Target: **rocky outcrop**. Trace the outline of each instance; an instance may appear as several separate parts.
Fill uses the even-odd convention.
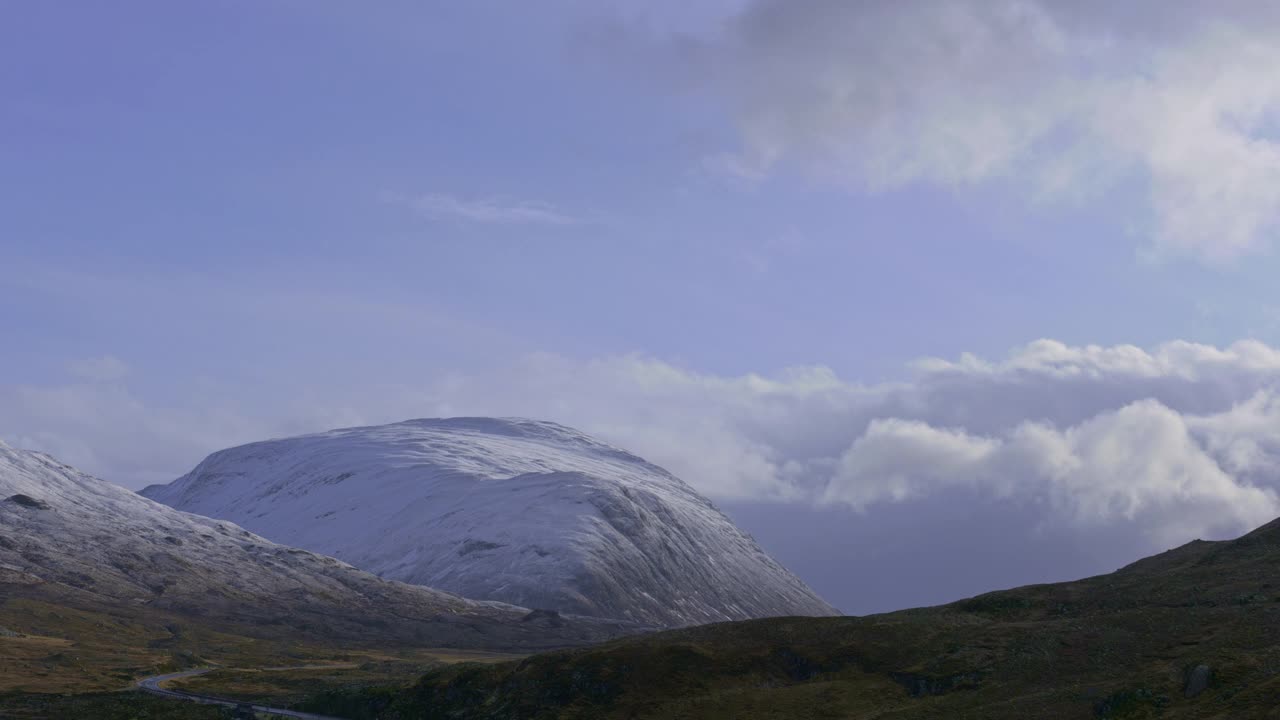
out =
[[[40,510],[48,510],[51,506],[46,502],[24,494],[16,494],[6,498],[5,502],[14,504],[22,507]]]

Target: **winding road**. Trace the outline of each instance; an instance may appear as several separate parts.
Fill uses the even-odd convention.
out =
[[[338,718],[242,702],[165,688],[163,684],[169,681],[202,675],[218,668],[208,667],[149,677],[137,681],[137,687],[146,692],[165,698],[207,704],[218,705],[235,708],[248,705],[257,713],[269,714],[302,720],[343,720]]]

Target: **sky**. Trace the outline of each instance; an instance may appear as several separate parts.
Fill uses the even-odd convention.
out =
[[[1280,12],[1269,3],[917,0],[913,2],[732,0],[702,3],[553,0],[538,3],[297,0],[18,2],[0,9],[0,440],[44,452],[132,489],[177,478],[213,450],[267,437],[439,415],[514,415],[556,420],[596,434],[669,468],[712,499],[833,604],[854,614],[949,601],[991,589],[1098,574],[1195,538],[1229,538],[1280,515],[1280,264],[1276,252],[1280,199]]]

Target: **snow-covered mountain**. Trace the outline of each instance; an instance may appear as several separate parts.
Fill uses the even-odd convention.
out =
[[[276,544],[230,523],[181,512],[74,469],[44,454],[14,449],[0,442],[0,599],[20,595],[64,605],[148,609],[236,626],[283,627],[333,640],[390,637],[424,645],[482,647],[550,647],[596,640],[618,633],[591,619],[566,618],[554,625],[529,621],[530,611],[500,603],[476,602],[430,588],[388,581],[332,558]]]
[[[518,419],[458,418],[409,421],[260,442],[213,453],[189,474],[168,485],[148,487],[142,494],[182,510],[231,520],[276,541],[332,555],[386,578],[439,588],[473,598],[498,600],[528,607],[671,626],[779,615],[829,615],[837,612],[767,554],[706,499],[665,470],[575,430],[552,423]]]

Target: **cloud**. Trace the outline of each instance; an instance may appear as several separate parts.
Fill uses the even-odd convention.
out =
[[[454,220],[486,224],[519,225],[572,225],[582,223],[581,219],[567,214],[546,203],[495,198],[464,198],[451,194],[428,193],[411,197],[397,196],[388,196],[391,201],[409,206],[426,217],[436,220]]]
[[[1008,502],[1046,531],[1082,533],[1105,529],[1125,535],[1139,551],[1161,549],[1195,537],[1229,537],[1280,514],[1280,403],[1273,391],[1280,378],[1280,351],[1252,340],[1221,348],[1175,340],[1155,348],[1074,346],[1042,339],[993,362],[973,356],[919,361],[910,380],[873,385],[850,384],[825,368],[797,368],[775,377],[705,375],[640,356],[581,362],[553,356],[531,358],[501,374],[458,375],[448,385],[422,391],[422,397],[450,413],[517,414],[547,417],[588,429],[665,466],[720,502],[757,501],[844,506],[867,514],[961,492],[974,503]]]
[[[981,489],[994,498],[1020,497],[1049,506],[1043,522],[1066,523],[1083,529],[1125,523],[1149,537],[1151,547],[1168,547],[1194,537],[1228,535],[1260,525],[1280,515],[1277,489],[1238,481],[1193,437],[1185,419],[1157,402],[1147,399],[1101,415],[1061,431],[1047,424],[1025,423],[1000,438],[979,437],[914,421],[878,420],[849,448],[821,499],[864,510],[877,502],[905,502],[957,485]]]
[[[111,355],[105,355],[98,357],[88,358],[68,363],[68,372],[79,378],[92,381],[105,382],[119,381],[128,376],[130,369],[126,363]]]
[[[1005,183],[1030,190],[1027,199],[1081,203],[1116,214],[1120,226],[1142,228],[1150,255],[1183,255],[1221,264],[1272,245],[1280,199],[1280,151],[1276,121],[1280,108],[1280,80],[1269,70],[1280,62],[1280,47],[1272,40],[1280,26],[1280,11],[1269,3],[1243,2],[1214,5],[1187,2],[1126,4],[1032,0],[925,0],[907,3],[759,0],[723,24],[723,30],[699,35],[698,51],[681,53],[706,90],[727,104],[737,128],[740,145],[705,161],[739,178],[758,178],[790,168],[862,191],[877,191],[922,183],[960,189],[982,183]],[[1109,194],[1138,187],[1142,203],[1108,203]],[[682,34],[675,40],[685,49],[691,40]]]
[[[248,398],[234,398],[227,388],[197,381],[185,388],[183,405],[166,404],[139,393],[122,382],[93,382],[46,386],[26,385],[0,385],[0,438],[11,446],[47,452],[85,471],[133,488],[174,479],[174,470],[190,463],[190,459],[206,455],[214,445],[237,444],[278,434],[290,424],[281,417],[262,420],[248,404]]]
[[[1077,346],[1041,339],[994,360],[972,356],[918,361],[903,380],[869,385],[848,382],[826,367],[795,368],[770,376],[701,374],[653,358],[625,356],[582,361],[555,355],[530,355],[502,366],[443,374],[426,381],[390,378],[315,388],[265,400],[254,390],[205,382],[194,384],[178,406],[147,398],[121,382],[36,386],[0,385],[0,436],[9,444],[47,450],[94,473],[134,486],[175,478],[215,449],[253,440],[348,425],[391,422],[413,417],[459,415],[519,415],[550,419],[582,428],[666,467],[717,501],[846,513],[851,527],[909,526],[902,513],[920,512],[934,519],[970,513],[1052,553],[1088,546],[1091,559],[1077,566],[1097,571],[1194,538],[1234,536],[1280,514],[1280,350],[1253,340],[1217,347],[1176,340],[1153,348]],[[946,520],[957,534],[964,523]]]

